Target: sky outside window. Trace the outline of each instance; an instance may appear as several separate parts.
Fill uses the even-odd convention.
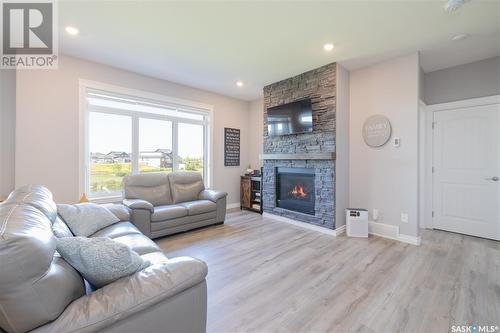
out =
[[[179,155],[180,157],[201,158],[203,157],[204,147],[204,129],[202,125],[191,124],[179,123],[178,128],[178,139]]]
[[[139,134],[139,151],[153,151],[157,149],[172,149],[172,122],[168,121],[157,120],[151,119],[140,119]]]
[[[89,115],[89,126],[90,152],[95,153],[97,152],[107,154],[112,151],[121,151],[131,153],[132,139],[132,118],[128,116],[91,112]]]

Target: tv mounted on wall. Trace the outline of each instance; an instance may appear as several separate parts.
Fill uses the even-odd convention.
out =
[[[313,132],[312,119],[312,112],[311,99],[305,99],[286,104],[273,107],[267,109],[267,117],[268,135],[273,136],[285,135],[309,132]]]

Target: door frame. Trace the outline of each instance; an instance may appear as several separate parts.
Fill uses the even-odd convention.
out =
[[[434,113],[447,110],[468,108],[478,106],[500,104],[500,95],[493,95],[495,96],[482,97],[450,102],[428,105],[421,101],[419,107],[419,192],[419,224],[420,228],[429,229],[433,229],[434,225],[432,213],[433,209],[433,177],[432,173],[433,161],[433,125]]]

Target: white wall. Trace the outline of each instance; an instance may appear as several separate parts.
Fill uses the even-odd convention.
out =
[[[418,128],[419,124],[418,113],[418,85],[419,65],[417,53],[387,61],[354,71],[350,72],[350,206],[365,208],[371,210],[375,208],[381,213],[378,222],[400,226],[400,234],[418,236]],[[381,114],[387,116],[392,124],[393,137],[401,137],[401,148],[393,148],[391,142],[378,149],[369,148],[364,142],[362,136],[362,127],[365,120],[373,114]],[[400,223],[400,216],[403,212],[409,214],[409,223]]]
[[[140,75],[115,68],[63,55],[59,58],[59,70],[34,70],[18,71],[17,80],[16,166],[15,182],[17,186],[34,183],[46,185],[53,192],[57,202],[76,202],[81,194],[79,190],[79,79],[86,79],[203,103],[214,105],[214,135],[213,146],[214,188],[227,191],[229,204],[239,202],[239,184],[240,176],[246,168],[249,158],[248,148],[249,144],[249,103],[247,102],[170,82]],[[224,167],[223,156],[223,127],[241,128],[241,167]]]
[[[0,70],[0,199],[4,198],[13,190],[14,186],[15,151],[15,135],[16,101],[16,74],[15,70]]]
[[[500,95],[500,57],[496,57],[445,69],[424,74],[424,101],[427,105],[480,97],[496,95]]]
[[[249,162],[253,169],[259,169],[263,165],[262,160],[259,159],[259,155],[263,153],[263,122],[264,103],[263,99],[259,99],[251,102],[249,109],[250,113],[250,117],[248,129],[249,129]]]

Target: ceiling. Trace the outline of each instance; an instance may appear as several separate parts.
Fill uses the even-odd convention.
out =
[[[352,70],[392,57],[421,50],[421,66],[427,72],[500,55],[500,1],[472,0],[454,13],[448,13],[443,10],[444,1],[400,1],[235,1],[59,1],[60,49],[62,53],[246,100],[261,98],[263,86],[326,64],[337,61]],[[76,37],[65,34],[63,28],[69,25],[77,27],[81,33]],[[453,42],[450,38],[460,33],[469,33],[470,38]],[[322,46],[328,42],[336,44],[332,52],[325,52]],[[245,82],[243,87],[236,87],[237,80]]]

